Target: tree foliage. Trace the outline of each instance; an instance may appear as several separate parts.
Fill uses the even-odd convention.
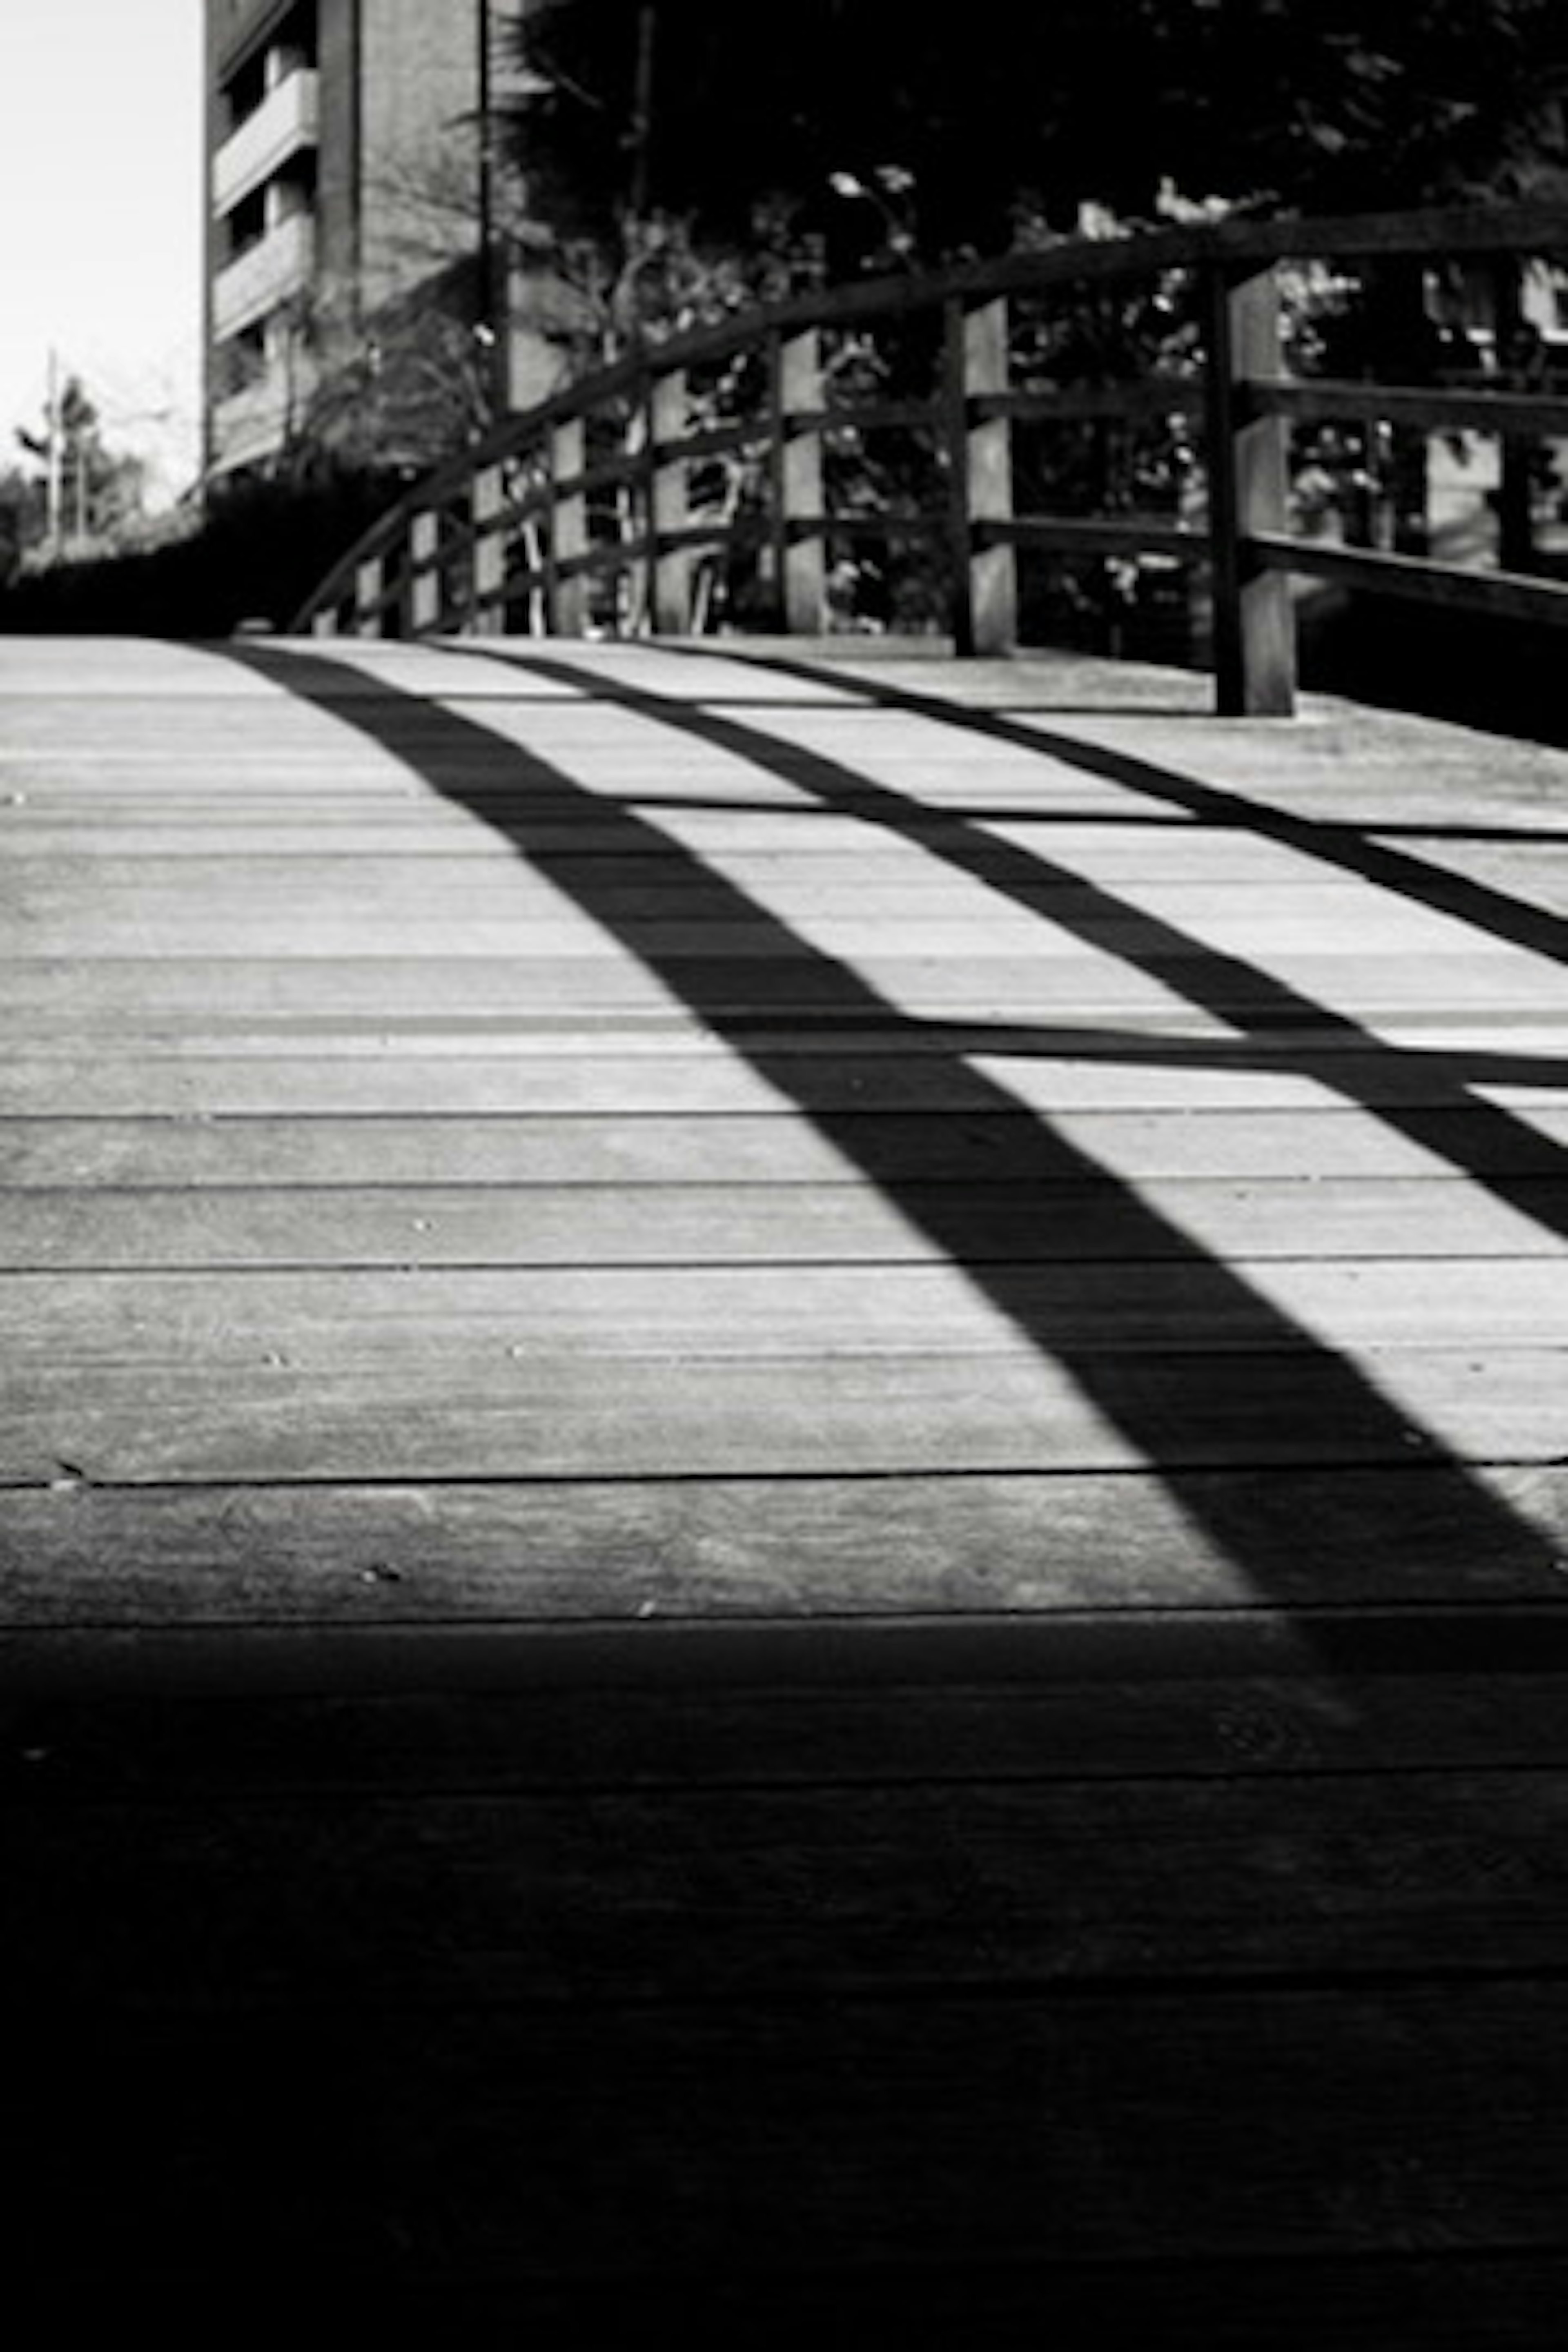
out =
[[[47,530],[47,499],[42,481],[16,466],[0,467],[0,589],[16,575],[25,556],[42,543]]]
[[[20,512],[25,529],[16,522],[3,533],[12,549],[12,563],[41,546],[50,525],[45,480],[52,466],[58,499],[53,536],[77,551],[116,545],[141,526],[146,471],[145,462],[134,455],[111,448],[104,440],[99,410],[80,379],[73,374],[65,381],[57,405],[35,433],[16,428],[18,445],[45,469],[18,510],[15,498],[10,502],[14,519]]]
[[[619,214],[650,207],[689,217],[714,237],[747,238],[762,208],[789,203],[797,232],[823,239],[833,275],[851,270],[888,242],[891,208],[879,205],[879,173],[904,173],[913,197],[892,226],[915,236],[921,259],[1008,245],[1020,213],[1071,228],[1085,200],[1146,215],[1160,183],[1264,205],[1338,209],[1568,188],[1563,118],[1568,95],[1568,8],[1553,0],[1047,0],[1024,11],[981,0],[960,23],[897,0],[792,0],[762,37],[752,12],[683,0],[534,0],[520,34],[536,86],[517,108],[512,140],[539,211],[567,232],[601,232]]]
[[[1180,184],[1194,186],[1205,156],[1213,155],[1226,194],[1258,191],[1274,202],[1326,212],[1497,196],[1561,194],[1568,189],[1563,105],[1568,100],[1568,12],[1552,0],[1141,0],[1147,37],[1147,77],[1155,89],[1147,128]]]

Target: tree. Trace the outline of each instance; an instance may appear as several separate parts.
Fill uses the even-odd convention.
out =
[[[747,12],[674,0],[534,0],[520,30],[534,88],[517,103],[513,145],[540,211],[566,233],[603,233],[619,214],[655,207],[689,216],[705,236],[743,238],[760,202],[790,197],[801,229],[825,237],[834,275],[854,268],[879,225],[866,205],[845,202],[836,174],[863,189],[889,165],[912,176],[921,257],[1005,247],[1018,206],[1068,228],[1086,200],[1146,217],[1163,179],[1196,194],[1323,210],[1567,188],[1568,11],[1552,0],[1054,0],[1025,11],[979,0],[960,26],[893,0],[795,0],[763,52]]]
[[[16,575],[26,556],[43,543],[47,526],[45,484],[16,465],[0,470],[0,588],[5,585]]]
[[[491,340],[476,315],[469,267],[459,262],[436,273],[421,287],[363,315],[353,283],[325,279],[297,303],[290,320],[299,390],[280,471],[307,476],[326,469],[404,474],[426,471],[482,434],[499,414]]]
[[[1095,220],[1122,227],[1196,211],[1334,211],[1568,191],[1568,6],[1556,0],[1040,0],[1028,11],[980,0],[956,26],[893,0],[795,0],[763,47],[748,14],[697,0],[532,0],[516,36],[529,80],[509,113],[509,148],[522,184],[539,283],[553,288],[574,369],[754,299],[872,271],[940,264],[1057,238]],[[1015,464],[1052,511],[1179,506],[1194,478],[1183,436],[1092,425],[1075,435],[1015,434]],[[1077,362],[1103,377],[1184,363],[1194,320],[1088,291],[1061,300],[1039,359],[1044,381],[1064,380]],[[1385,375],[1420,380],[1421,289],[1392,271],[1376,286],[1302,287],[1302,322],[1348,373],[1373,358]],[[841,506],[866,496],[889,512],[910,496],[930,456],[889,437],[829,455]],[[1401,545],[1416,546],[1423,525],[1425,450],[1405,436],[1389,462]],[[827,366],[881,369],[889,398],[907,389],[886,374],[922,355],[829,337]],[[890,571],[857,592],[896,612],[906,593]],[[1120,593],[1105,565],[1083,564],[1091,608]],[[1373,460],[1352,437],[1352,471]]]
[[[142,517],[146,469],[144,461],[130,453],[112,451],[102,439],[98,409],[77,375],[67,379],[37,434],[17,429],[20,446],[45,465],[46,478],[35,486],[45,514],[41,537],[56,555],[67,548],[77,552],[117,542]]]
[[[1477,198],[1562,194],[1567,187],[1568,19],[1557,0],[1426,0],[1418,10],[1399,0],[1186,0],[1178,7],[1146,0],[1142,7],[1154,98],[1145,126],[1183,184],[1213,155],[1227,193],[1258,189],[1273,202],[1329,212]]]

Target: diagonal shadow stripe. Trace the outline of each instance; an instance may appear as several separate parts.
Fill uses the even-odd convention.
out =
[[[1159,762],[1022,722],[1008,713],[960,703],[861,672],[852,678],[832,672],[831,683],[868,702],[1037,753],[1199,818],[1294,850],[1532,952],[1568,963],[1568,919],[1522,903],[1500,888],[1457,874],[1369,837],[1369,832],[1410,832],[1410,827],[1359,828],[1247,803]],[[746,665],[818,683],[828,682],[830,675],[801,660],[771,654],[746,656]],[[1511,842],[1522,837],[1511,831],[1458,826],[1452,838]],[[699,648],[649,640],[672,661],[702,656]],[[1568,834],[1522,835],[1524,839],[1564,840]]]
[[[932,1048],[924,1023],[900,1010],[850,965],[808,943],[694,853],[677,849],[688,904],[699,921],[745,926],[752,951],[743,965],[676,951],[660,922],[597,898],[594,859],[552,870],[552,879],[784,1099],[1000,1312],[1036,1354],[1058,1364],[1264,1596],[1287,1586],[1298,1534],[1254,1475],[1276,1430],[1259,1406],[1258,1360],[1289,1359],[1290,1426],[1279,1452],[1291,1463],[1395,1466],[1407,1475],[1364,1482],[1346,1532],[1359,1546],[1399,1558],[1418,1471],[1440,1482],[1445,1520],[1470,1559],[1530,1573],[1550,1569],[1550,1547],[1465,1468],[1450,1447],[1420,1429],[1370,1379],[1074,1145],[954,1054],[943,1066],[949,1119],[1004,1123],[1010,1138],[1009,1175],[1049,1213],[1058,1187],[1093,1183],[1118,1256],[1175,1259],[1188,1274],[1198,1312],[1223,1318],[1234,1345],[1175,1376],[1154,1358],[1096,1346],[1082,1319],[1055,1312],[1026,1265],[984,1259],[987,1207],[964,1184],[913,1184],[907,1155],[880,1123],[822,1086],[811,1056],[772,1047],[757,1024],[756,989],[773,961],[788,971],[789,992],[885,1040],[889,1054]],[[493,780],[500,737],[475,719],[321,654],[259,646],[225,648],[230,657],[371,739],[441,796],[485,821],[489,800],[472,782],[476,771]],[[584,788],[555,765],[506,739],[503,754],[515,786],[548,794],[553,812],[576,811],[602,839],[608,827],[630,856],[655,847],[668,862],[672,840],[644,815]],[[1248,1475],[1214,1475],[1244,1459]]]
[[[1308,1030],[1356,1049],[1327,1081],[1346,1099],[1515,1207],[1506,1185],[1520,1174],[1568,1173],[1568,1155],[1527,1121],[1456,1085],[1445,1091],[1437,1065],[1384,1044],[1373,1032],[1245,960],[1221,950],[1036,853],[975,831],[970,813],[921,807],[825,754],[780,740],[745,721],[596,674],[589,680],[576,664],[508,650],[489,656],[554,681],[570,683],[747,761],[814,796],[825,808],[868,820],[1027,907],[1037,904],[1043,883],[1072,887],[1050,919],[1090,946],[1103,949],[1108,925],[1115,925],[1116,952],[1187,998],[1195,1008],[1253,1037]],[[858,680],[874,703],[1005,740],[1010,745],[1186,809],[1194,815],[1319,855],[1313,824],[1242,807],[1213,789],[1143,761],[1030,729],[991,723],[993,717],[882,682]],[[1365,1084],[1369,1069],[1391,1069],[1401,1061],[1420,1066],[1430,1081],[1425,1100],[1387,1099],[1400,1089]],[[1323,858],[1389,887],[1369,844],[1367,863],[1331,840]],[[1542,1193],[1530,1211],[1550,1231],[1568,1236],[1568,1206]],[[1418,862],[1390,852],[1395,873],[1427,874]],[[1440,897],[1417,892],[1407,877],[1401,892],[1447,912]],[[1521,919],[1532,914],[1495,892],[1480,892]],[[768,665],[812,678],[809,666],[768,658]],[[659,646],[677,664],[681,649]],[[1543,917],[1567,940],[1568,927]]]
[[[1130,1028],[1000,1020],[990,1023],[960,1019],[928,1025],[946,1037],[952,1049],[973,1055],[1067,1059],[1140,1066],[1301,1076],[1334,1092],[1345,1053],[1358,1048],[1268,1034],[1224,1037],[1152,1034]],[[1485,1048],[1411,1048],[1394,1046],[1370,1035],[1364,1050],[1367,1078],[1378,1101],[1430,1099],[1434,1086],[1454,1090],[1483,1086],[1568,1088],[1568,1057]],[[1559,1150],[1548,1138],[1536,1137],[1541,1151],[1555,1160]],[[1359,1093],[1352,1107],[1364,1108]]]

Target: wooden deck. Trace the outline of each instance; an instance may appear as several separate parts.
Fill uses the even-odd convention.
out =
[[[924,2322],[928,2340],[1298,2347],[1557,2345],[1568,2268],[1568,754],[1320,700],[1294,724],[1210,719],[1201,679],[1052,658],[955,666],[898,647],[0,644],[0,847],[5,855],[0,1659],[16,2266],[52,2315],[91,2303],[422,2315],[461,2342],[539,2325],[721,2318],[746,2343],[837,2322],[874,2346]]]

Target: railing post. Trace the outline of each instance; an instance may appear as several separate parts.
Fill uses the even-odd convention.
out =
[[[472,480],[470,513],[474,534],[471,543],[471,626],[476,635],[503,634],[507,619],[504,605],[506,559],[504,536],[499,526],[506,501],[500,465],[479,467]]]
[[[1010,389],[1008,304],[999,296],[971,308],[957,299],[947,304],[944,341],[945,403],[948,420],[949,536],[952,581],[950,606],[954,651],[963,656],[994,654],[1009,650],[1017,639],[1016,551],[1010,543],[986,543],[984,524],[1014,520],[1010,421],[1005,415],[974,416],[971,403]]]
[[[651,629],[655,635],[684,635],[690,627],[691,551],[688,547],[660,548],[660,534],[682,530],[689,521],[689,467],[685,457],[664,458],[663,447],[684,437],[689,420],[687,375],[679,370],[653,377],[648,396],[647,425],[649,446],[647,603]]]
[[[1278,272],[1272,264],[1228,266],[1215,262],[1207,270],[1207,461],[1217,708],[1222,715],[1291,716],[1295,709],[1296,651],[1293,602],[1289,576],[1261,563],[1251,543],[1254,533],[1283,534],[1288,525],[1288,444],[1285,420],[1258,411],[1246,389],[1248,377],[1279,375],[1283,363]]]
[[[362,637],[379,637],[384,634],[384,614],[381,605],[384,577],[383,559],[377,554],[363,561],[355,567],[353,635]]]
[[[1415,387],[1433,382],[1436,354],[1426,306],[1426,274],[1420,259],[1401,256],[1373,257],[1363,267],[1363,295],[1368,310],[1367,361],[1374,381]],[[1389,422],[1382,427],[1376,460],[1369,459],[1388,519],[1388,543],[1391,552],[1423,559],[1431,554],[1431,502],[1429,446],[1426,428]]]
[[[589,551],[586,497],[581,489],[562,491],[562,485],[581,479],[585,465],[585,429],[581,418],[574,418],[556,425],[551,434],[550,458],[552,490],[549,515],[546,602],[548,628],[552,635],[583,635],[587,615],[588,580],[584,572],[566,573],[563,567]]]
[[[1498,502],[1498,561],[1500,569],[1521,573],[1533,572],[1535,560],[1532,501],[1533,443],[1523,436],[1503,435],[1500,442]],[[1529,389],[1519,382],[1515,360],[1526,330],[1520,258],[1514,255],[1497,256],[1491,265],[1494,351],[1500,382],[1512,388]]]
[[[818,331],[811,329],[776,340],[773,348],[773,436],[775,561],[785,631],[793,635],[826,634],[828,623],[826,541],[822,530],[825,493],[822,433],[818,425],[792,426],[791,416],[801,412],[820,412],[826,404]]]
[[[441,580],[438,568],[440,534],[439,516],[426,509],[413,516],[410,528],[409,632],[416,637],[439,628],[441,618]]]

